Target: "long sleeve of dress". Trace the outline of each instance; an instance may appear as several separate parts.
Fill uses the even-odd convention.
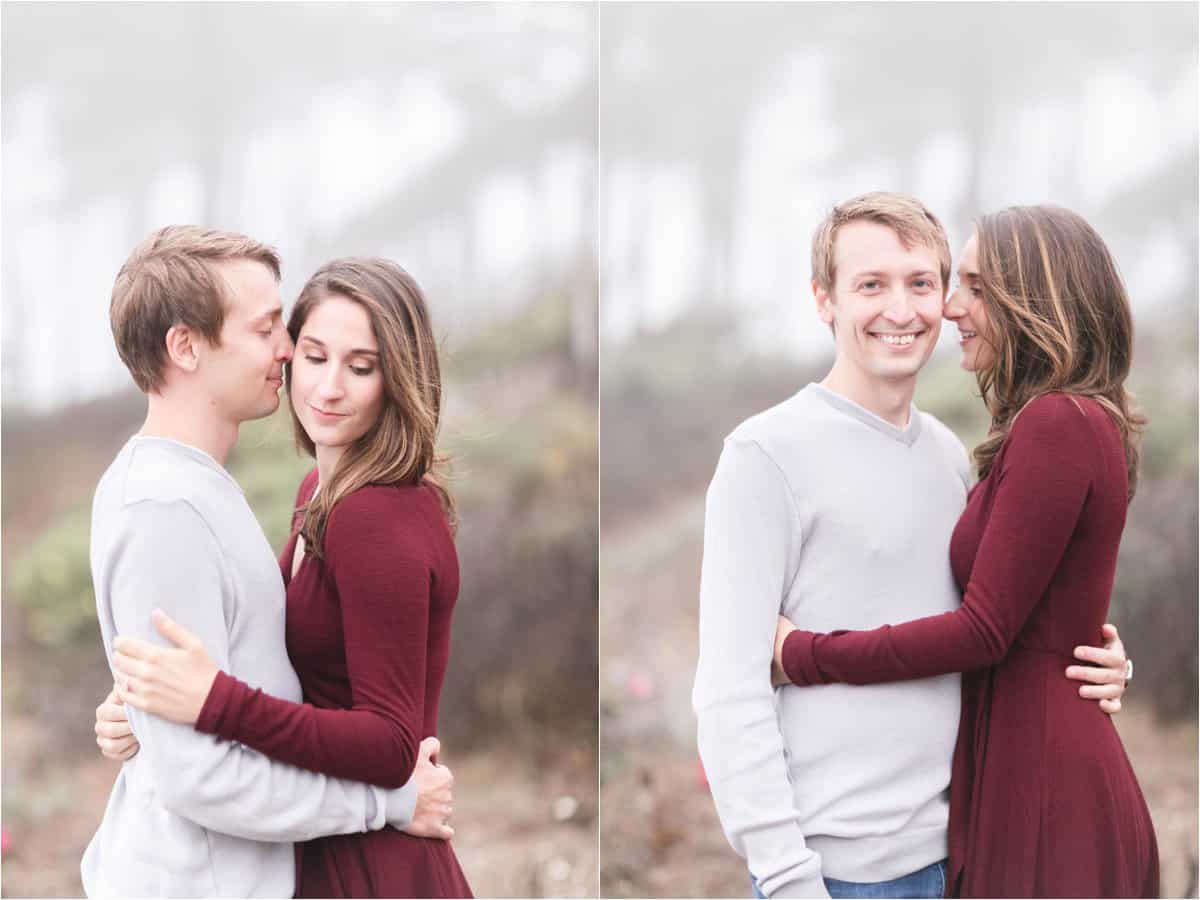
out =
[[[247,745],[271,757],[307,769],[393,788],[405,784],[414,770],[423,724],[431,568],[421,553],[428,524],[388,488],[365,487],[340,501],[330,519],[325,538],[325,561],[340,600],[347,673],[354,698],[350,709],[329,709],[293,703],[262,693],[223,673],[219,674],[195,727]]]
[[[204,827],[251,840],[287,842],[383,828],[384,824],[384,794],[366,784],[329,778],[276,762],[242,745],[218,741],[133,707],[127,707],[131,727],[142,748],[129,767],[157,793],[164,807]],[[230,594],[222,554],[205,521],[187,503],[143,503],[130,508],[109,575],[114,621],[118,633],[164,644],[151,623],[151,611],[156,605],[201,638],[219,665],[229,666],[229,634],[222,599]]]
[[[836,683],[865,684],[921,678],[988,667],[1002,659],[1051,581],[1076,528],[1090,489],[1096,440],[1084,415],[1067,395],[1053,394],[1032,401],[1015,420],[1003,456],[993,509],[984,530],[961,607],[957,611],[866,631],[837,631],[822,635],[798,629],[786,638],[781,661],[788,676],[797,685]]]

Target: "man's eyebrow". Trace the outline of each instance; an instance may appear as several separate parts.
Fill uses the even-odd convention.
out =
[[[282,315],[282,306],[274,306],[261,311],[254,316],[251,321],[256,322],[263,320],[273,319],[277,315]]]

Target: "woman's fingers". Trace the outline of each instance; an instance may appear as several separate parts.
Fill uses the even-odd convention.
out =
[[[114,651],[120,652],[129,657],[154,661],[167,649],[158,644],[152,643],[143,639],[126,636],[119,636],[114,639],[113,646]]]
[[[106,702],[97,708],[97,720],[109,722],[127,722],[127,716],[123,704],[120,703],[119,696],[114,688],[111,696],[115,699],[111,702]]]
[[[116,722],[112,721],[97,721],[95,727],[95,732],[98,737],[110,740],[117,740],[126,738],[132,735],[132,731],[127,721]]]
[[[97,737],[97,743],[102,753],[105,757],[122,761],[130,758],[138,752],[140,746],[136,739],[131,736],[117,740],[101,737]]]
[[[198,637],[176,622],[160,609],[155,609],[151,615],[152,620],[159,632],[167,638],[178,647],[189,649],[203,644]]]
[[[151,711],[149,699],[145,694],[143,686],[136,677],[126,677],[119,684],[119,696],[123,703],[145,711]]]
[[[155,669],[151,664],[128,655],[121,651],[117,651],[113,657],[114,668],[120,673],[128,678],[136,678],[142,683],[151,683],[155,681],[154,675]]]

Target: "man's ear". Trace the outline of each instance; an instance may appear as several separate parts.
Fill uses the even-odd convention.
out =
[[[818,314],[822,321],[826,324],[832,326],[834,321],[833,299],[830,291],[820,286],[815,278],[811,284],[813,293],[816,303]]]
[[[197,336],[191,329],[184,325],[177,325],[170,328],[165,337],[165,343],[168,362],[184,371],[191,373],[196,371],[199,361],[199,348],[197,344]]]

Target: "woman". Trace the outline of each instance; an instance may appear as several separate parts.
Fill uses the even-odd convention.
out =
[[[993,420],[988,436],[973,453],[980,476],[950,542],[951,565],[964,596],[960,610],[870,631],[806,632],[781,619],[775,660],[794,685],[878,683],[963,671],[961,720],[952,770],[948,884],[953,895],[977,897],[1158,897],[1158,859],[1154,830],[1142,795],[1111,719],[1094,704],[1081,704],[1062,672],[1077,645],[1096,644],[1108,608],[1120,538],[1137,475],[1142,417],[1123,385],[1131,362],[1132,326],[1128,299],[1112,258],[1098,235],[1076,214],[1054,207],[1017,207],[982,217],[963,251],[959,285],[944,312],[960,329],[964,367],[974,370]]]
[[[128,680],[120,695],[123,702],[253,748],[277,760],[332,775],[390,787],[400,786],[412,771],[421,739],[435,734],[440,693],[448,657],[451,617],[460,578],[452,533],[453,504],[440,479],[435,444],[440,416],[440,378],[437,352],[422,291],[405,270],[382,258],[345,258],[326,264],[304,285],[288,323],[296,351],[285,372],[297,444],[318,463],[299,488],[291,537],[279,561],[287,591],[287,648],[309,702],[299,705],[268,696],[217,670],[200,645],[183,632],[184,650],[157,664],[148,658],[149,644],[119,637],[115,645],[114,666]],[[388,830],[320,838],[298,845],[297,897],[470,897],[470,889],[448,842]]]

